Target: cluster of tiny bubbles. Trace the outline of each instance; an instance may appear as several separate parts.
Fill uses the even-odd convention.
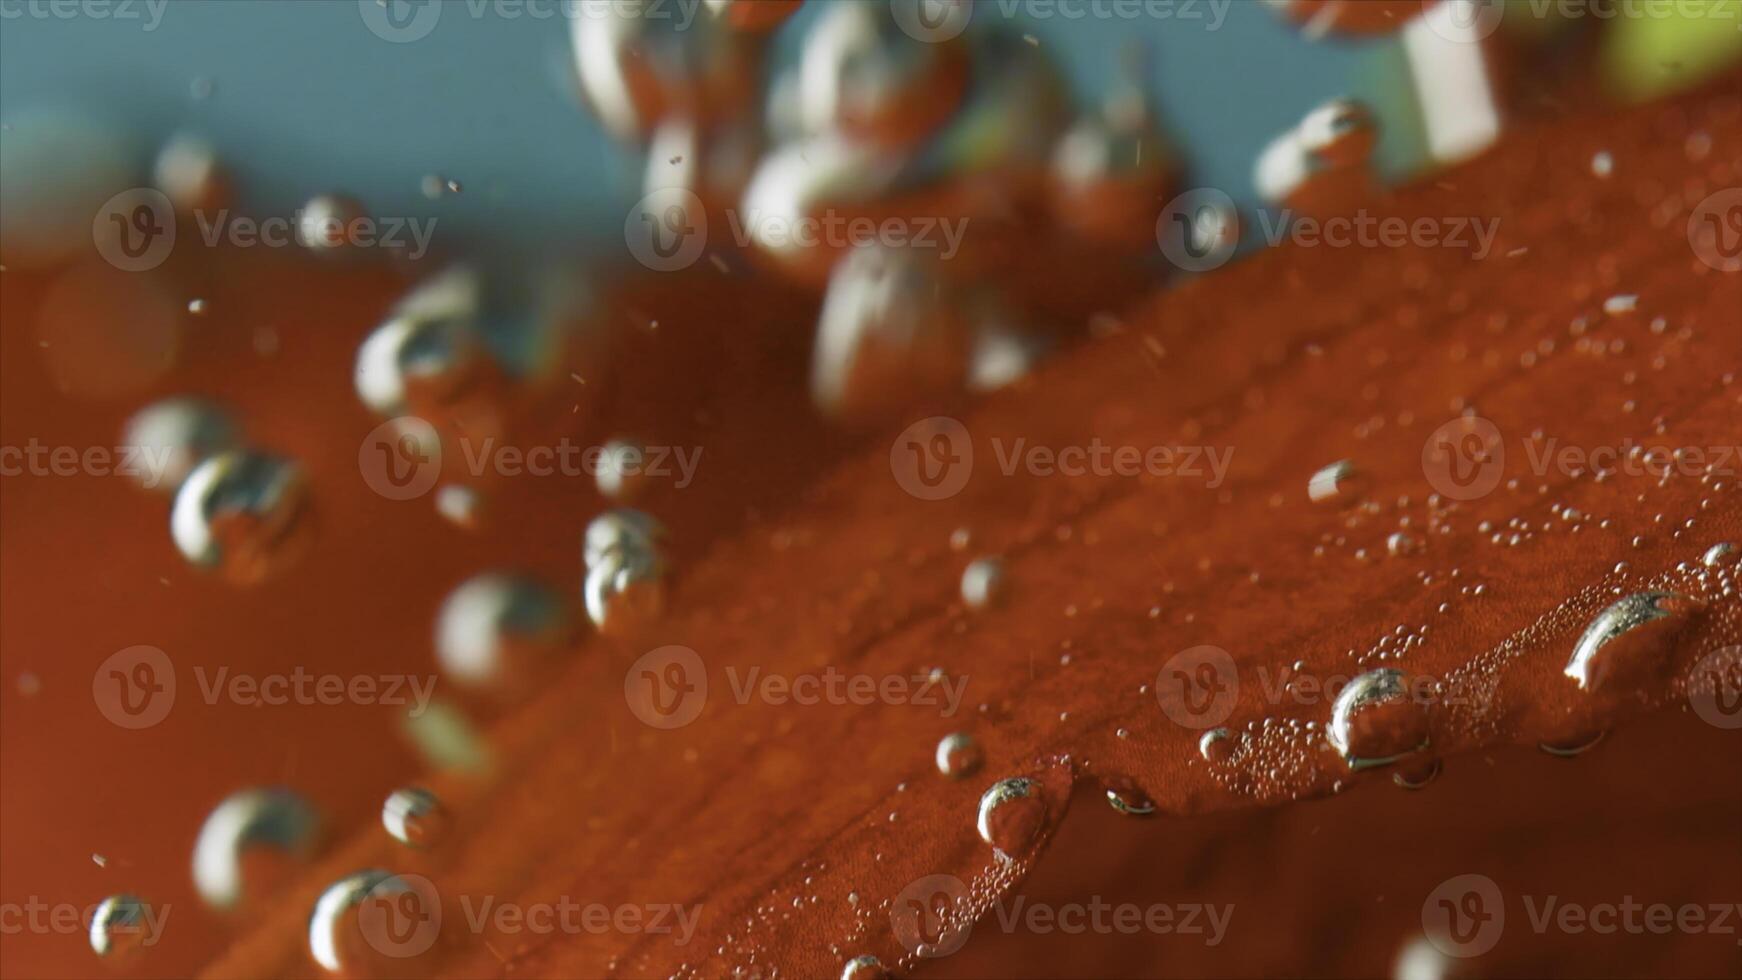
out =
[[[136,952],[147,938],[147,929],[152,916],[150,909],[142,899],[130,893],[121,893],[105,897],[95,909],[90,922],[89,941],[92,950],[97,956],[107,959],[122,960]]]
[[[1326,733],[1329,742],[1353,771],[1389,764],[1424,749],[1430,740],[1425,709],[1404,672],[1393,668],[1380,668],[1360,674],[1342,689],[1333,703],[1332,714]]]
[[[979,803],[976,824],[978,835],[1002,857],[1010,858],[1022,854],[1045,823],[1047,807],[1033,780],[1023,777],[1012,777],[998,781],[985,791]]]
[[[121,444],[135,454],[137,465],[134,475],[146,489],[173,495],[199,463],[216,453],[236,448],[240,439],[240,430],[226,411],[211,402],[195,397],[172,397],[155,402],[134,413],[125,424]]]
[[[1006,590],[1003,560],[992,557],[983,557],[970,562],[963,571],[960,586],[962,599],[970,609],[979,610],[990,608],[1001,602]]]
[[[642,444],[632,439],[614,438],[607,441],[602,448],[595,476],[597,488],[604,498],[620,503],[630,503],[645,490],[648,480],[645,464],[646,451]]]
[[[293,462],[253,450],[224,450],[208,457],[194,467],[176,491],[169,524],[174,543],[188,561],[196,567],[213,570],[234,583],[249,584],[262,580],[291,560],[311,529],[306,485],[301,468]]]
[[[657,520],[640,511],[620,507],[601,514],[590,522],[583,537],[583,560],[586,570],[583,593],[588,616],[603,634],[633,633],[655,622],[664,611],[666,595],[666,565],[663,553],[664,528]]]
[[[385,800],[382,813],[382,822],[388,833],[399,842],[415,848],[425,848],[437,846],[446,836],[452,824],[450,814],[433,792],[420,787],[405,787],[393,791]]]
[[[485,572],[464,581],[447,596],[438,613],[435,632],[436,655],[445,675],[459,684],[474,687],[515,688],[524,686],[567,645],[573,635],[568,605],[557,592],[537,580],[521,574],[504,572]]]
[[[977,741],[970,735],[964,732],[954,732],[943,737],[938,743],[935,754],[935,760],[938,771],[945,776],[954,779],[964,778],[978,771],[983,762],[983,751]]]
[[[248,897],[269,892],[274,881],[245,879],[276,877],[262,865],[275,861],[306,862],[315,856],[321,842],[320,820],[312,805],[299,795],[284,788],[257,788],[239,791],[223,800],[208,816],[198,833],[193,853],[192,873],[197,892],[210,907],[222,910],[234,909]]]
[[[460,265],[434,276],[415,287],[359,346],[354,369],[354,386],[363,404],[382,417],[398,416],[409,411],[432,415],[471,392],[482,374],[486,355],[477,324],[482,313],[482,279],[477,270]]]
[[[1208,763],[1210,777],[1228,791],[1262,801],[1298,800],[1308,793],[1321,775],[1317,758],[1325,740],[1316,723],[1288,717],[1248,720],[1239,732],[1214,728],[1200,736],[1199,753]]]

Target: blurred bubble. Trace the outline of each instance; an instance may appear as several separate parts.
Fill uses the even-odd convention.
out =
[[[137,453],[137,479],[148,489],[173,494],[200,462],[217,452],[233,448],[238,444],[240,433],[235,423],[221,407],[202,399],[190,397],[174,397],[155,402],[141,409],[128,419],[122,439],[122,446]]]
[[[15,268],[39,268],[61,262],[90,247],[93,222],[107,199],[139,183],[139,152],[129,134],[118,125],[69,109],[44,107],[7,117],[5,137],[0,140],[0,211],[6,218],[0,225],[0,262]]]
[[[294,558],[299,546],[310,530],[306,487],[300,467],[286,460],[248,450],[231,450],[209,457],[194,468],[177,491],[171,515],[171,532],[176,545],[191,564],[215,571],[236,584],[251,584],[262,580]]]
[[[320,819],[311,805],[302,796],[283,788],[244,789],[223,800],[208,816],[197,835],[193,855],[193,879],[199,895],[211,908],[230,909],[247,900],[271,893],[290,869],[286,865],[312,860],[320,844]]]
[[[36,322],[38,348],[59,391],[70,395],[92,398],[125,397],[152,386],[175,366],[182,342],[182,306],[154,275],[121,271],[104,264],[87,262],[71,267],[54,278],[40,304]]]
[[[444,601],[437,617],[435,638],[437,658],[445,675],[458,683],[469,686],[521,690],[538,677],[571,640],[572,628],[567,607],[556,593],[537,580],[516,573],[488,572],[472,577],[454,589]]]

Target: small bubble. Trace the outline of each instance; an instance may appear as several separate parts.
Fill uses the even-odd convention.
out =
[[[1000,602],[1005,590],[1005,578],[1002,560],[988,557],[974,560],[964,570],[960,586],[963,599],[969,608],[978,610],[990,608]]]
[[[446,835],[451,823],[450,816],[437,797],[429,790],[418,787],[408,787],[396,790],[386,798],[382,813],[382,822],[389,834],[400,842],[416,848],[426,848],[438,845]]]
[[[89,942],[92,950],[99,957],[121,959],[137,951],[149,937],[148,930],[153,918],[151,911],[141,899],[132,894],[122,893],[107,897],[96,907],[90,923]]]
[[[1008,857],[1021,853],[1032,841],[1040,829],[1046,810],[1045,802],[1037,794],[1033,780],[1017,777],[1003,779],[992,786],[983,794],[978,809],[977,830],[982,839],[995,848],[1002,856]]]
[[[940,773],[953,779],[963,778],[977,772],[983,761],[983,752],[976,740],[966,733],[956,732],[945,736],[936,746],[935,761]]]

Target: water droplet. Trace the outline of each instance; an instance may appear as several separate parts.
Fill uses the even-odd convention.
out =
[[[362,204],[354,198],[341,194],[320,194],[305,203],[298,217],[298,240],[305,248],[318,253],[332,253],[357,243],[366,211]]]
[[[1391,556],[1403,556],[1413,554],[1420,550],[1421,544],[1419,540],[1404,532],[1400,531],[1387,536],[1387,550]]]
[[[922,398],[956,393],[968,378],[972,339],[967,317],[950,295],[933,261],[919,251],[872,243],[852,249],[838,262],[831,273],[817,327],[810,382],[813,401],[822,412],[834,418],[863,419],[888,415]]]
[[[596,472],[596,482],[599,492],[608,499],[623,502],[631,501],[645,489],[647,482],[645,450],[638,442],[625,439],[610,439],[602,448]]]
[[[89,940],[92,951],[99,957],[121,960],[138,950],[147,939],[154,940],[161,937],[150,935],[151,930],[157,924],[150,908],[137,896],[125,893],[108,896],[97,905],[90,923]]]
[[[1443,767],[1442,761],[1436,757],[1421,762],[1403,764],[1392,774],[1393,782],[1399,787],[1410,790],[1423,789],[1437,778]]]
[[[311,805],[300,796],[283,788],[241,790],[222,801],[205,820],[197,837],[193,854],[193,876],[196,889],[207,904],[218,909],[231,909],[247,898],[269,894],[289,867],[269,867],[305,862],[314,857],[320,842],[320,820]]]
[[[1602,610],[1583,632],[1563,672],[1583,690],[1597,690],[1615,669],[1633,669],[1661,661],[1664,649],[1687,625],[1701,605],[1699,601],[1678,593],[1658,591],[1645,591],[1626,596]]]
[[[452,523],[462,528],[473,529],[478,527],[483,502],[480,493],[473,487],[457,484],[447,484],[438,488],[435,495],[435,505],[438,513]]]
[[[238,585],[258,582],[291,560],[313,522],[307,519],[306,487],[300,468],[286,460],[248,450],[233,450],[210,456],[193,469],[177,490],[170,521],[172,539],[187,560],[198,567],[213,569]]]
[[[1233,756],[1238,745],[1229,729],[1224,728],[1214,728],[1207,731],[1200,737],[1198,746],[1200,754],[1206,761],[1219,765],[1227,763]]]
[[[208,141],[184,132],[171,137],[157,153],[157,161],[152,166],[152,181],[176,209],[181,212],[210,211],[224,207],[230,199],[230,180],[218,161],[218,153]]]
[[[1738,550],[1735,544],[1727,542],[1721,542],[1710,547],[1702,556],[1701,560],[1703,565],[1710,568],[1719,568],[1731,563],[1736,560]]]
[[[841,980],[887,980],[892,976],[875,955],[859,955],[846,963],[841,974]]]
[[[1335,701],[1327,735],[1330,743],[1354,771],[1388,764],[1425,747],[1429,741],[1426,715],[1402,671],[1394,668],[1381,668],[1359,675],[1340,691]]]
[[[308,948],[313,959],[328,972],[349,976],[376,974],[386,964],[420,952],[431,944],[439,924],[437,900],[426,880],[399,876],[381,869],[368,869],[348,875],[329,886],[316,900],[308,924]],[[417,924],[411,933],[405,935],[396,927],[403,917],[415,917]],[[377,903],[381,913],[365,915],[366,903]]]
[[[571,622],[561,597],[539,581],[518,574],[491,572],[475,576],[456,587],[446,598],[438,614],[435,639],[438,662],[447,676],[464,685],[524,690],[571,640]]]
[[[358,349],[354,370],[354,386],[363,403],[382,417],[411,413],[434,417],[474,390],[487,373],[488,363],[475,321],[480,314],[481,281],[473,270],[458,268],[423,282],[397,305],[392,315],[367,336]]]
[[[616,551],[635,552],[660,552],[666,536],[665,530],[658,520],[642,511],[625,508],[617,508],[602,513],[589,523],[584,535],[583,548],[583,563],[589,567],[597,565],[609,554]]]
[[[964,570],[960,585],[963,601],[972,609],[985,609],[996,605],[1002,600],[1005,590],[1005,577],[1002,560],[995,558],[981,558],[971,562]]]
[[[1001,780],[985,791],[978,805],[977,830],[982,839],[992,846],[1002,855],[1008,857],[1018,854],[1030,844],[1041,827],[1045,816],[1046,804],[1038,794],[1033,779],[1016,777]]]
[[[1568,758],[1578,756],[1591,749],[1604,740],[1607,734],[1606,730],[1575,736],[1563,739],[1539,742],[1539,748],[1546,753],[1559,757]]]
[[[226,413],[214,404],[196,398],[178,397],[155,402],[136,412],[127,422],[122,439],[124,452],[133,452],[137,466],[133,475],[145,488],[173,494],[197,465],[212,454],[235,447],[239,438],[237,427]]]
[[[431,791],[418,787],[408,787],[396,790],[388,796],[383,806],[382,821],[389,834],[402,843],[418,848],[437,846],[446,835],[452,823],[449,813]]]
[[[602,633],[620,635],[637,632],[653,624],[663,613],[665,602],[665,566],[659,555],[649,550],[620,548],[608,552],[587,571],[584,587],[584,598],[589,617]]]
[[[956,732],[945,736],[937,745],[935,759],[939,772],[948,777],[958,779],[971,775],[978,770],[983,761],[983,752],[978,742],[966,733]]]
[[[1309,479],[1308,490],[1309,497],[1313,502],[1320,503],[1340,501],[1354,494],[1357,471],[1350,460],[1339,460],[1320,469]]]
[[[1125,815],[1142,816],[1153,814],[1157,808],[1156,803],[1132,781],[1123,777],[1107,781],[1105,788],[1105,792],[1109,805],[1118,812]]]

